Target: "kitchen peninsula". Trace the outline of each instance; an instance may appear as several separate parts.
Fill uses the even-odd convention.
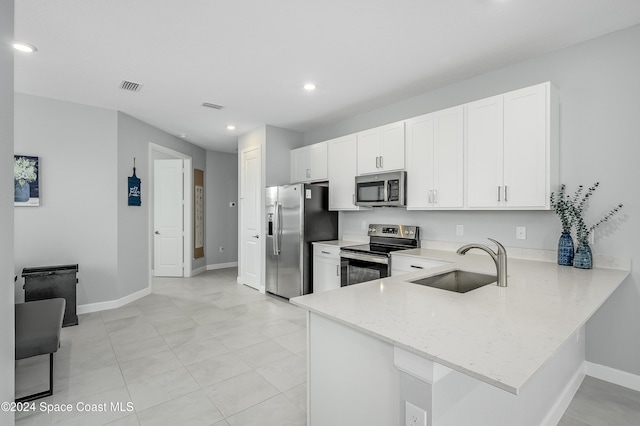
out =
[[[451,252],[421,249],[402,251],[399,256],[431,259],[448,263],[430,269],[295,298],[291,302],[308,310],[309,356],[308,413],[310,426],[331,424],[374,425],[405,424],[405,406],[426,411],[427,425],[526,425],[555,424],[583,378],[582,366],[585,359],[584,325],[629,274],[629,269],[598,268],[587,270],[559,266],[554,263],[515,259],[508,259],[508,287],[502,288],[491,284],[463,294],[417,285],[409,281],[457,269],[495,275],[495,265],[487,255],[471,254],[462,257]]]

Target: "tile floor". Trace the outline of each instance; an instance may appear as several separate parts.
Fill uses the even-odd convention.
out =
[[[299,308],[236,283],[237,269],[231,268],[207,272],[190,279],[154,278],[152,294],[121,308],[80,316],[79,326],[63,328],[61,347],[55,358],[54,396],[35,401],[37,411],[17,413],[15,425],[120,425],[216,425],[269,426],[306,425],[306,313]],[[587,376],[559,424],[565,426],[636,425],[640,416],[640,393]],[[23,395],[46,389],[48,377],[48,357],[42,356],[16,362],[16,392]],[[59,410],[71,403],[71,412],[56,411],[49,414],[40,410],[43,403]]]
[[[152,294],[118,309],[81,315],[78,326],[63,328],[61,347],[55,357],[54,396],[35,401],[37,412],[16,414],[16,425],[242,425],[281,426],[306,424],[306,311],[236,283],[237,268],[206,272],[190,279],[154,278]],[[48,377],[48,355],[18,361],[16,372],[16,389],[18,396],[46,389]],[[71,412],[40,412],[41,403],[63,406],[71,403]]]

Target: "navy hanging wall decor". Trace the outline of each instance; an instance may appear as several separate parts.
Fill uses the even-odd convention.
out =
[[[136,176],[135,157],[134,160],[133,175],[128,178],[128,206],[141,206],[141,180]]]

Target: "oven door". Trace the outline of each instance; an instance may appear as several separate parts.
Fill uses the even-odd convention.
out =
[[[388,277],[390,273],[389,268],[389,258],[385,256],[351,252],[343,252],[340,253],[341,267],[341,287],[378,279]]]

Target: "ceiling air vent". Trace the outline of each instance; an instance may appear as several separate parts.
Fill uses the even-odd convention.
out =
[[[205,102],[201,105],[204,107],[210,108],[218,110],[220,110],[224,108],[224,106],[211,103]]]
[[[141,90],[142,84],[137,83],[129,81],[123,80],[120,85],[120,88],[124,90],[130,91],[137,92]]]

